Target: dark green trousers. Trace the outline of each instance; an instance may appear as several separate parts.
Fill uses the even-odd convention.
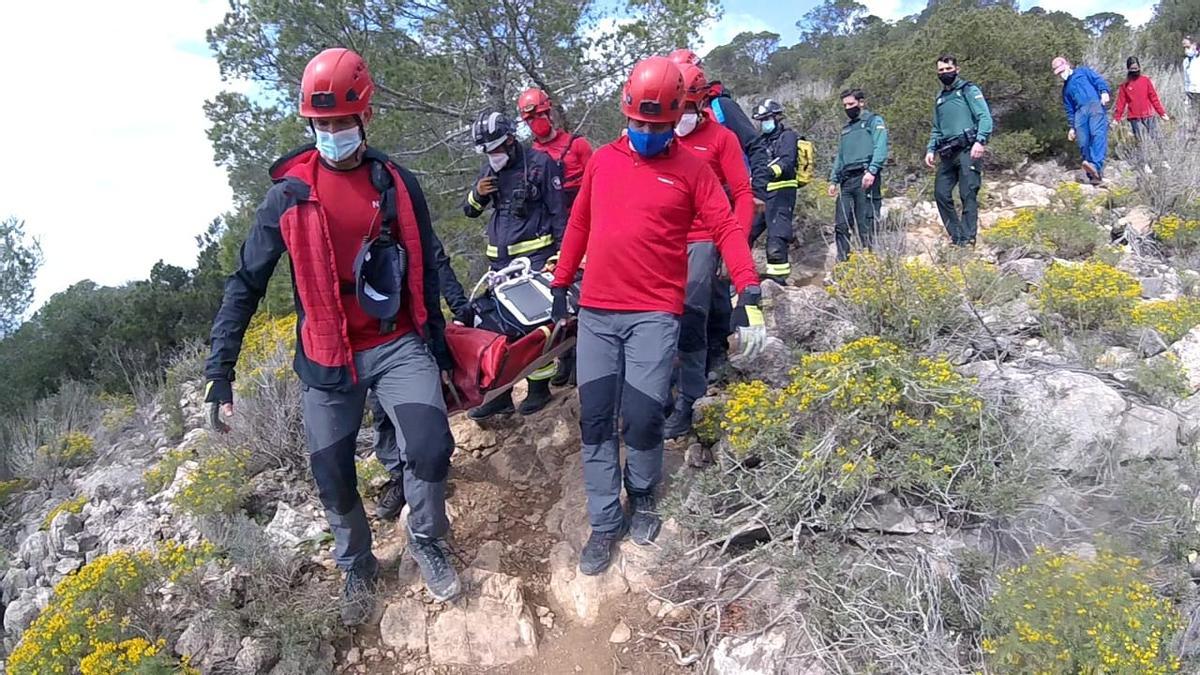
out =
[[[847,260],[851,249],[851,229],[855,229],[862,247],[869,250],[873,248],[877,229],[877,218],[881,212],[881,196],[882,174],[878,175],[874,184],[868,191],[862,188],[862,179],[864,172],[858,171],[844,177],[840,183],[835,210],[835,236],[838,261]]]
[[[938,167],[935,184],[935,199],[942,221],[948,232],[952,243],[956,245],[963,245],[974,241],[977,235],[978,213],[978,193],[981,186],[981,163],[977,160],[971,160],[969,147],[951,159],[941,159]],[[956,183],[959,188],[959,193],[962,204],[961,218],[956,208],[952,193]]]

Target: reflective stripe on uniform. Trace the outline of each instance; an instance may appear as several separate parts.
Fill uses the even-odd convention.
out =
[[[791,270],[790,263],[768,263],[766,267],[766,272],[768,276],[785,276],[790,275]]]
[[[468,193],[467,198],[468,203],[474,208],[478,210],[482,211],[484,208],[475,197],[474,190],[470,190]]]
[[[782,169],[779,165],[775,164],[769,164],[770,167],[775,177],[778,177],[782,175]]]
[[[790,188],[798,188],[800,183],[795,179],[788,180],[769,182],[767,186],[767,191],[773,191]]]
[[[552,378],[557,372],[557,362],[551,361],[550,363],[532,372],[527,378],[528,380],[535,381],[547,380]]]
[[[537,251],[547,247],[553,245],[553,236],[548,234],[536,238],[511,244],[507,248],[507,253],[509,257],[513,257]],[[490,258],[500,258],[499,248],[493,245],[489,245],[486,250],[486,255]]]

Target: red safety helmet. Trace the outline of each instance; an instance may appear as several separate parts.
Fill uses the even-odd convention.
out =
[[[701,66],[701,58],[692,50],[685,48],[681,48],[673,51],[669,54],[668,58],[673,62],[680,65],[685,64],[689,64],[697,66]]]
[[[325,118],[352,115],[361,116],[368,110],[374,89],[374,85],[366,64],[359,54],[344,48],[330,48],[321,52],[307,64],[302,77],[301,85],[300,116],[307,118]]]
[[[538,88],[528,88],[520,96],[517,103],[517,107],[519,115],[522,119],[529,119],[540,114],[547,113],[551,110],[552,104],[550,99],[546,92]]]
[[[621,102],[622,113],[628,118],[651,123],[676,123],[683,113],[685,88],[683,77],[678,66],[665,57],[654,56],[643,60],[634,66],[624,87]]]
[[[685,102],[692,103],[699,106],[707,96],[708,92],[708,83],[703,70],[699,67],[693,64],[687,63],[679,66],[683,79],[685,87]]]

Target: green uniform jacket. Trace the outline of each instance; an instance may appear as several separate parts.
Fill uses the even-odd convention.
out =
[[[865,167],[871,174],[878,175],[887,159],[888,153],[888,133],[884,120],[881,116],[864,109],[858,119],[848,122],[842,130],[838,154],[835,158],[830,177],[831,182],[838,183],[842,180],[842,172],[847,167]]]
[[[951,87],[940,92],[935,104],[932,131],[927,148],[927,152],[934,152],[938,144],[945,140],[961,134],[965,131],[973,129],[976,133],[976,141],[982,144],[986,144],[993,130],[993,120],[987,103],[980,89],[959,77]]]

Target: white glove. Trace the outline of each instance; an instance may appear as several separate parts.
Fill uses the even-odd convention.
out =
[[[738,327],[737,332],[741,350],[738,356],[739,359],[751,359],[761,353],[765,345],[767,335],[760,304],[761,292],[758,286],[750,286],[742,293],[738,305],[744,309],[748,325]]]

